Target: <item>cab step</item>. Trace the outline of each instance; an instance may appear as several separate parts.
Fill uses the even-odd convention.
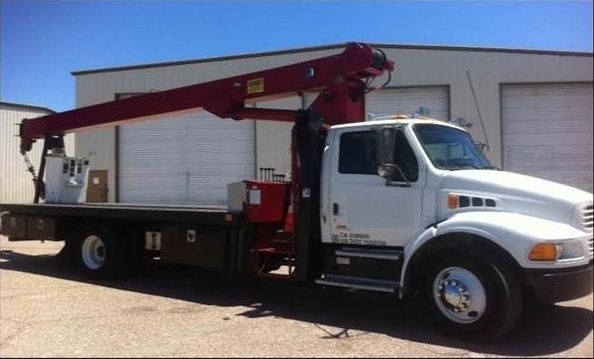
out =
[[[390,250],[370,249],[348,248],[337,249],[334,253],[338,257],[355,257],[359,258],[380,259],[388,260],[399,261],[403,258],[403,250]]]
[[[321,277],[315,280],[316,284],[331,286],[344,287],[354,289],[359,289],[384,292],[395,293],[399,286],[399,282],[395,281],[374,279],[349,276],[329,274],[323,274]]]

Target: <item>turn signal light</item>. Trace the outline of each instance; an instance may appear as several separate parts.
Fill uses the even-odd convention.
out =
[[[529,254],[529,259],[532,261],[553,261],[557,260],[558,256],[557,244],[553,243],[538,243],[532,248]]]
[[[448,194],[448,208],[450,209],[454,209],[458,208],[458,196],[454,194]]]

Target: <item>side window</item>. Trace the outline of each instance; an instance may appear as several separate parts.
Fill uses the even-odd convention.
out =
[[[418,179],[418,161],[410,145],[402,131],[398,131],[396,134],[396,138],[394,152],[394,161],[402,170],[409,182],[416,182]],[[397,171],[395,171],[392,180],[397,181],[404,181],[401,174]]]
[[[339,155],[339,164],[338,168],[340,174],[363,174],[376,175],[377,171],[375,133],[374,131],[366,131],[364,132],[352,132],[341,135]]]

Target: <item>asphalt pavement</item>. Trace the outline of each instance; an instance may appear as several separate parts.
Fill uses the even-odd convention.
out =
[[[301,288],[284,282],[267,280],[234,282],[229,283],[212,274],[181,266],[147,265],[128,277],[107,281],[89,280],[75,269],[66,267],[55,255],[62,247],[62,243],[46,242],[8,242],[4,236],[0,241],[0,357],[7,357],[474,357],[593,357],[593,295],[560,304],[527,308],[516,328],[506,337],[487,343],[473,343],[450,338],[437,331],[431,321],[415,303],[402,303],[392,296],[368,292]]]

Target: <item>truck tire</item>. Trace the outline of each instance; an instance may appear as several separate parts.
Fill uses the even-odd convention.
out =
[[[125,244],[117,238],[111,230],[96,225],[92,225],[81,231],[79,235],[78,246],[78,262],[84,273],[91,278],[109,278],[114,277],[122,273],[126,263],[127,252]]]
[[[497,338],[509,332],[515,325],[520,315],[523,304],[522,291],[520,286],[505,263],[478,253],[455,253],[449,252],[441,255],[430,267],[425,278],[425,288],[424,293],[430,309],[437,323],[447,334],[466,339],[481,340],[488,340]]]

